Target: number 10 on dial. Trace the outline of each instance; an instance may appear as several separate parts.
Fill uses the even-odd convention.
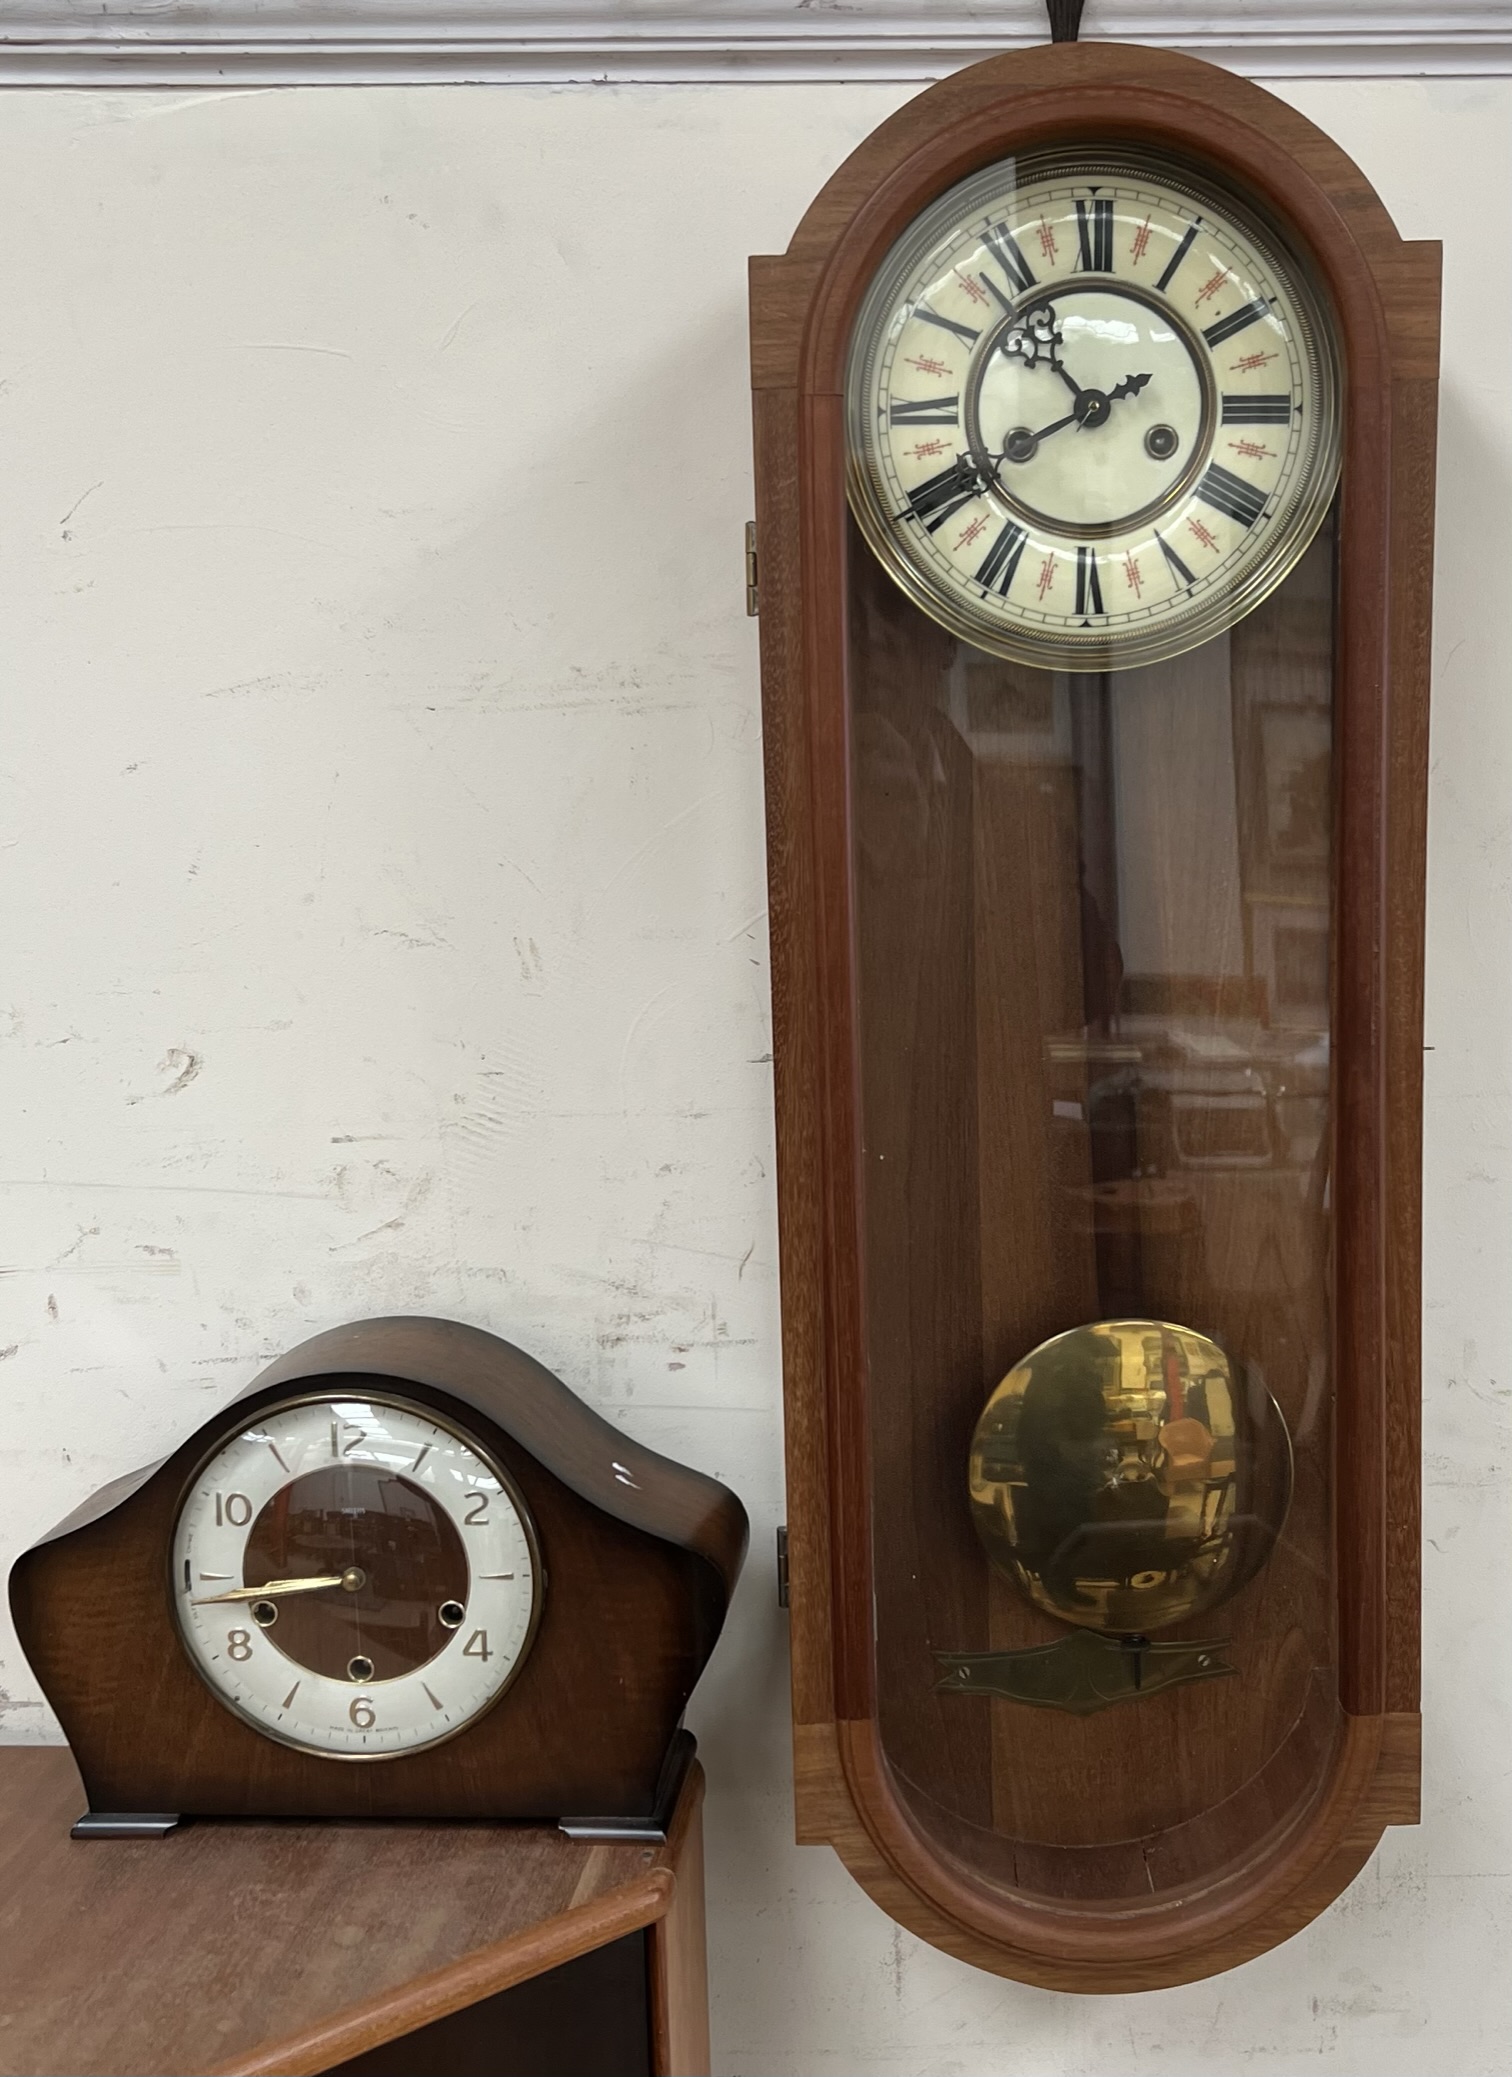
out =
[[[184,1495],[174,1537],[172,1589],[179,1629],[192,1662],[220,1701],[266,1735],[326,1756],[377,1759],[414,1751],[454,1735],[496,1702],[523,1665],[538,1622],[544,1582],[534,1529],[521,1495],[480,1444],[421,1405],[377,1395],[359,1398],[312,1398],[268,1407],[216,1448]]]

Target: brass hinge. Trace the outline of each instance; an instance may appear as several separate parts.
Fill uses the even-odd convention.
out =
[[[779,1525],[776,1531],[777,1595],[779,1606],[786,1609],[789,1605],[789,1582],[788,1531],[786,1525]]]
[[[753,519],[745,524],[745,573],[746,611],[748,616],[759,615],[759,583],[756,532],[756,524]]]

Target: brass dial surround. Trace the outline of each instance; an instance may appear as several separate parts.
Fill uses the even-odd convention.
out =
[[[1283,581],[1318,530],[1337,487],[1342,449],[1342,382],[1333,316],[1311,269],[1282,233],[1208,170],[1154,150],[1119,147],[1038,151],[991,165],[938,197],[898,239],[872,280],[853,326],[846,376],[849,502],[861,532],[897,585],[929,616],[978,649],[1043,668],[1093,672],[1129,668],[1176,656],[1223,633]],[[1002,343],[1036,311],[1099,294],[1106,308],[1074,319],[1075,343],[1045,341],[1013,371],[1013,428],[1041,428],[1064,494],[1059,512],[1046,506],[983,420],[984,389],[1004,384]],[[1112,405],[1074,428],[1078,388]],[[1174,456],[1143,438],[1179,426]],[[1181,370],[1195,371],[1200,410]],[[1167,407],[1173,381],[1182,391],[1179,410]],[[1115,375],[1139,378],[1127,393]],[[1122,478],[1126,503],[1108,488]]]
[[[287,1395],[236,1413],[201,1457],[175,1508],[168,1586],[175,1624],[189,1663],[220,1704],[264,1737],[322,1758],[363,1762],[400,1758],[446,1743],[493,1709],[525,1669],[541,1621],[547,1582],[536,1526],[519,1485],[494,1452],[455,1419],[416,1397],[353,1386]],[[223,1539],[238,1572],[274,1505],[309,1480],[300,1464],[280,1458],[281,1425],[312,1420],[319,1429],[331,1423],[333,1456],[372,1483],[375,1465],[395,1490],[432,1484],[439,1458],[454,1455],[451,1484],[468,1465],[477,1490],[445,1495],[445,1507],[458,1535],[497,1502],[499,1513],[489,1524],[512,1570],[495,1575],[481,1573],[475,1555],[462,1560],[469,1576],[465,1606],[453,1600],[450,1574],[435,1612],[444,1641],[428,1640],[412,1666],[381,1668],[367,1650],[347,1657],[345,1684],[324,1665],[285,1647],[288,1620],[238,1633],[236,1667],[212,1643],[196,1611],[218,1604],[217,1584],[290,1594],[291,1581],[245,1582],[202,1572],[209,1537]],[[339,1583],[330,1589],[307,1588],[290,1596],[291,1609],[335,1595],[337,1608],[378,1591],[368,1568],[315,1564],[312,1576]],[[231,1491],[221,1509],[206,1482],[221,1464],[263,1462],[265,1450],[277,1461],[277,1474],[265,1473],[266,1493]],[[273,1653],[284,1674],[266,1693],[237,1677],[252,1651]],[[372,1446],[337,1432],[365,1408],[390,1430]],[[397,1436],[419,1446],[426,1470],[386,1462],[381,1451]],[[386,1711],[373,1705],[371,1725],[356,1710],[372,1694],[393,1697],[402,1718],[385,1745]],[[219,1612],[228,1641],[251,1596]],[[473,1619],[464,1626],[440,1615],[458,1605]],[[470,1676],[460,1699],[452,1699],[464,1663]],[[246,1498],[245,1520],[229,1503]],[[449,1661],[450,1687],[437,1670]],[[291,1701],[275,1707],[286,1687]]]

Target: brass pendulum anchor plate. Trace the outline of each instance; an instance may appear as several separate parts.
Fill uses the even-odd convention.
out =
[[[1084,1716],[1171,1687],[1233,1674],[1237,1670],[1220,1656],[1227,1646],[1224,1640],[1172,1640],[1153,1643],[1144,1638],[1109,1636],[1082,1628],[1050,1644],[1013,1651],[935,1654],[940,1670],[935,1691],[1001,1698]]]

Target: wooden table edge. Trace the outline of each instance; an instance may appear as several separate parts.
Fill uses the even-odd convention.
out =
[[[580,1956],[600,1946],[666,1919],[675,1903],[679,1863],[704,1801],[706,1782],[701,1764],[693,1761],[664,1844],[656,1849],[653,1865],[617,1889],[557,1916],[545,1924],[479,1949],[384,1996],[344,2010],[315,2025],[212,2066],[207,2077],[316,2077],[336,2064]]]
[[[353,2056],[405,2034],[660,1920],[671,1907],[676,1885],[673,1869],[662,1863],[607,1895],[565,1912],[548,1923],[478,1950],[375,2000],[348,2008],[314,2026],[212,2066],[208,2077],[312,2077]]]

